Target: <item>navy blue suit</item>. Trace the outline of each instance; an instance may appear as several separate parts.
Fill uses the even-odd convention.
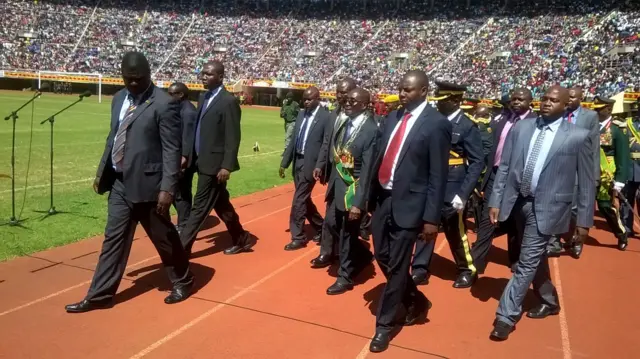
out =
[[[440,223],[442,206],[444,202],[448,171],[448,153],[451,146],[452,126],[449,120],[428,104],[418,117],[408,133],[405,141],[400,150],[393,177],[393,185],[391,190],[384,189],[378,179],[379,169],[392,133],[399,120],[403,118],[405,109],[390,113],[383,126],[371,190],[370,206],[373,210],[372,230],[376,261],[388,281],[381,296],[377,314],[376,333],[389,333],[394,326],[398,308],[403,303],[405,308],[426,301],[410,277],[409,270],[414,245],[426,222],[436,225]]]

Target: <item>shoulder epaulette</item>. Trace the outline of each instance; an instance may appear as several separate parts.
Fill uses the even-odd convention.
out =
[[[617,120],[612,120],[612,123],[619,127],[624,128],[628,127],[627,126],[627,123],[625,121]]]

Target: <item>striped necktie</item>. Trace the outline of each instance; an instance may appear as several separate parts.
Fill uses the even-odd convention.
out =
[[[124,152],[126,140],[126,134],[128,127],[132,121],[134,112],[137,107],[134,103],[133,97],[129,96],[128,99],[131,105],[128,108],[118,129],[115,142],[113,148],[112,152],[113,160],[115,164],[119,164],[122,160],[124,156]]]

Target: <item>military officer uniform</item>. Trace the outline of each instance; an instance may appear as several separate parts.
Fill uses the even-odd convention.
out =
[[[638,112],[638,105],[640,102],[640,97],[632,110],[632,115],[626,119],[627,128],[629,133],[630,161],[630,168],[629,179],[624,189],[624,195],[628,202],[624,204],[621,212],[622,220],[627,232],[631,236],[635,234],[633,229],[634,217],[634,211],[635,207],[640,208],[640,203],[637,203],[636,198],[637,191],[640,187],[640,112]]]
[[[458,276],[453,286],[457,288],[467,288],[471,286],[477,277],[477,272],[473,262],[464,219],[464,207],[477,185],[478,180],[485,166],[485,156],[483,152],[481,136],[477,125],[466,116],[459,107],[467,87],[450,83],[436,82],[437,87],[436,96],[433,100],[438,101],[438,109],[442,112],[452,112],[447,115],[452,124],[452,145],[450,150],[448,179],[441,221],[445,235],[449,243],[458,271]],[[428,280],[428,270],[436,241],[418,241],[416,247],[412,265],[412,276],[415,283],[421,284]]]
[[[600,120],[600,157],[601,179],[596,198],[599,212],[605,219],[618,240],[618,249],[626,250],[628,233],[621,220],[619,211],[613,204],[613,198],[617,193],[622,191],[629,177],[630,172],[629,165],[630,160],[629,145],[629,136],[626,122],[610,115],[611,110],[615,102],[614,100],[596,97],[594,101],[594,109],[598,112]]]

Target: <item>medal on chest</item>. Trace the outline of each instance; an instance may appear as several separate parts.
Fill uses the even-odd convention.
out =
[[[605,127],[604,131],[600,135],[600,142],[601,146],[611,146],[612,142],[611,127],[610,129],[611,123],[610,121]]]

